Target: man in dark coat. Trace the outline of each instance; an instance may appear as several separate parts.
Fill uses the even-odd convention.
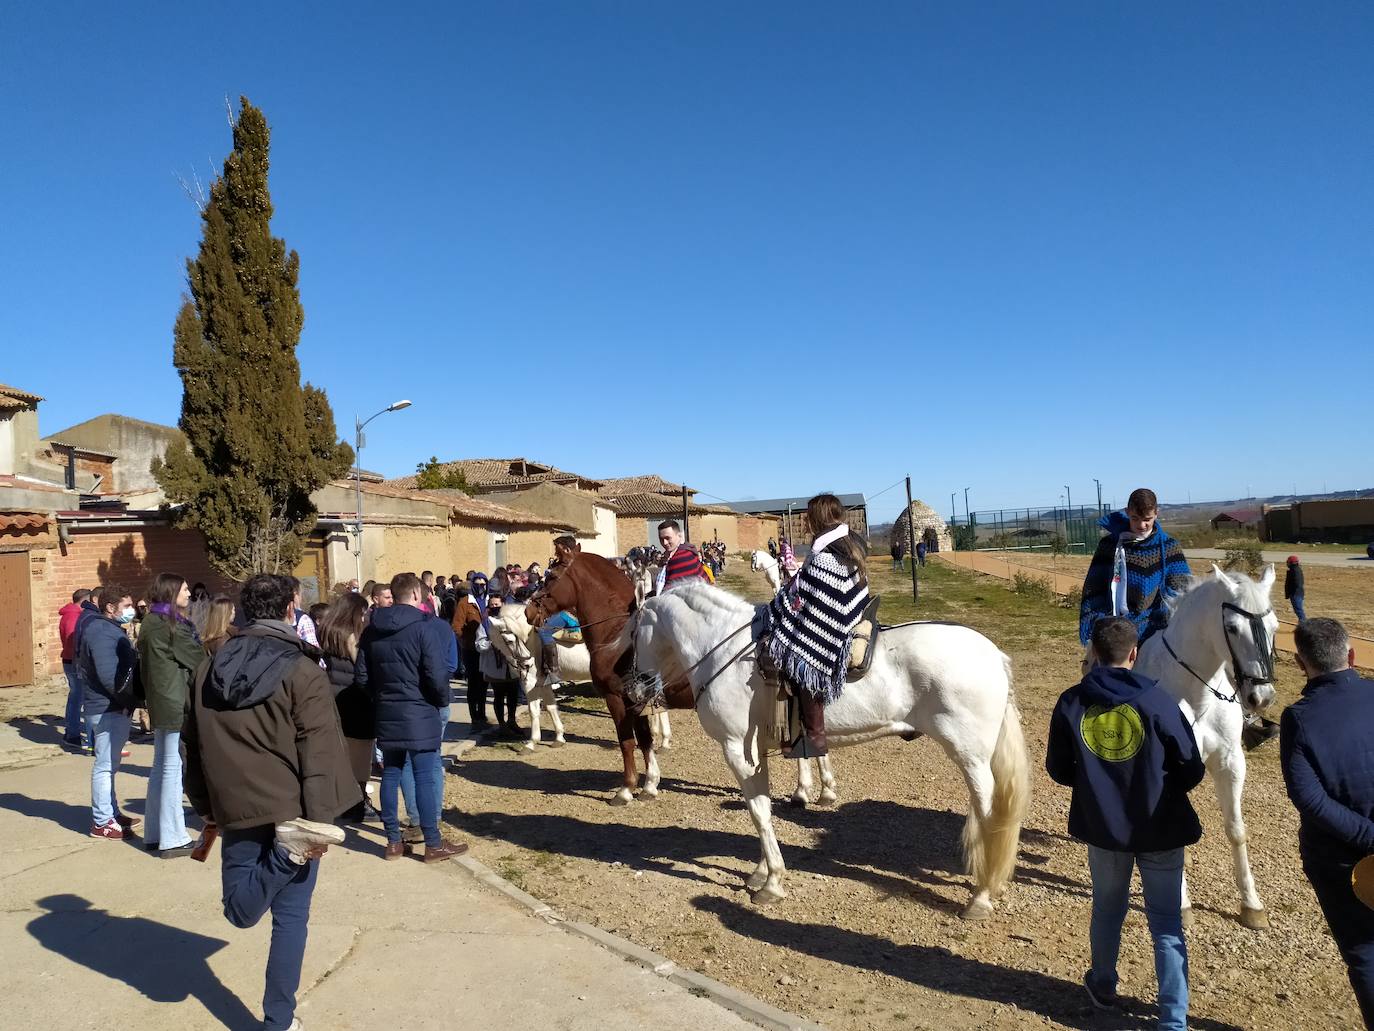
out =
[[[441,783],[439,751],[443,730],[440,712],[450,704],[449,676],[455,664],[450,655],[454,648],[453,632],[441,620],[421,610],[420,580],[412,573],[401,573],[391,580],[392,607],[376,610],[358,645],[355,681],[370,692],[374,700],[376,742],[382,753],[381,814],[387,837],[386,859],[398,859],[406,853],[398,817],[398,792],[403,767],[409,759],[414,774],[418,815],[425,840],[425,862],[440,862],[467,851],[466,844],[444,843],[438,828],[439,800],[434,797]]]
[[[1046,767],[1053,781],[1073,788],[1068,827],[1071,835],[1087,844],[1093,897],[1090,931],[1091,966],[1083,981],[1094,1005],[1104,1010],[1118,1007],[1117,970],[1121,930],[1127,912],[1132,868],[1139,866],[1147,921],[1153,941],[1158,988],[1159,1029],[1186,1031],[1188,1001],[1187,958],[1181,916],[1184,849],[1201,838],[1201,825],[1186,794],[1200,782],[1205,771],[1194,736],[1177,703],[1151,679],[1133,673],[1138,637],[1131,618],[1108,615],[1094,623],[1091,642],[1097,662],[1080,683],[1060,696],[1051,718]]]
[[[1304,605],[1305,586],[1304,579],[1304,573],[1297,555],[1288,556],[1284,590],[1284,598],[1290,602],[1299,623],[1306,619]]]
[[[1304,869],[1346,965],[1367,1028],[1374,1028],[1374,912],[1355,897],[1351,874],[1356,863],[1374,853],[1374,754],[1369,733],[1374,724],[1374,682],[1362,678],[1353,667],[1355,655],[1344,627],[1336,619],[1312,618],[1300,623],[1294,633],[1297,662],[1309,679],[1299,700],[1285,709],[1280,720],[1281,764],[1287,791],[1300,816],[1299,847]]]
[[[208,828],[203,844],[223,830],[222,878],[224,915],[235,927],[252,927],[270,910],[273,919],[263,1002],[264,1028],[279,1031],[298,1027],[294,1015],[306,941],[310,906],[320,858],[329,844],[343,842],[345,833],[330,822],[360,801],[360,792],[350,768],[327,675],[306,653],[293,625],[294,587],[289,577],[258,573],[242,589],[239,606],[249,623],[198,668],[182,736],[187,755],[184,790]]]
[[[73,632],[74,659],[83,689],[82,707],[94,758],[92,773],[92,836],[116,841],[132,834],[139,820],[120,811],[115,782],[130,730],[130,694],[127,689],[138,664],[138,654],[123,627],[134,619],[135,610],[130,592],[122,586],[108,585],[97,588],[83,605]]]

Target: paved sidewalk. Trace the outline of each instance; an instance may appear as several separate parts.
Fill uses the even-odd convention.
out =
[[[1363,553],[1317,552],[1307,552],[1298,550],[1301,562],[1309,566],[1325,566],[1374,570],[1374,562]],[[1224,558],[1226,553],[1223,549],[1209,548],[1186,548],[1185,553],[1189,560],[1198,561],[1219,561]],[[1274,563],[1281,577],[1288,556],[1295,551],[1266,548],[1262,550],[1262,560],[1267,563]]]
[[[0,770],[0,982],[7,1028],[103,1029],[121,1027],[148,1029],[258,1028],[269,927],[267,921],[250,930],[236,930],[220,914],[219,846],[209,863],[158,859],[142,852],[142,841],[110,842],[89,838],[89,758],[65,753],[36,765]],[[383,863],[380,828],[368,828],[325,856],[315,896],[298,1014],[310,1031],[381,1029],[593,1029],[597,1031],[745,1029],[753,1026],[707,999],[524,912],[451,863],[429,868],[414,860]],[[141,815],[152,746],[132,744],[116,786],[127,812]]]

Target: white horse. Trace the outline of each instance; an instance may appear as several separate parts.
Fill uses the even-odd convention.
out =
[[[500,613],[491,617],[493,632],[491,642],[503,655],[512,668],[519,671],[529,708],[530,718],[530,738],[523,749],[533,752],[541,740],[540,717],[541,706],[547,710],[554,727],[554,747],[566,743],[554,686],[540,677],[535,656],[541,648],[538,632],[526,619],[523,606],[504,605]],[[570,682],[582,683],[590,681],[590,654],[585,644],[558,641],[560,669],[563,679]],[[652,715],[650,721],[656,735],[658,749],[672,749],[672,731],[666,710]]]
[[[751,554],[751,570],[755,572],[763,572],[767,580],[774,592],[779,591],[781,584],[781,576],[779,562],[765,551],[761,550],[753,550]]]
[[[1012,695],[1010,660],[989,640],[970,628],[933,621],[883,629],[868,675],[845,690],[826,710],[827,736],[832,747],[858,744],[884,737],[929,735],[938,741],[963,774],[970,794],[970,812],[962,836],[975,894],[963,915],[970,919],[987,918],[1013,871],[1021,828],[1029,798],[1029,771],[1019,714]],[[772,824],[767,752],[779,743],[770,739],[777,689],[759,674],[749,629],[756,610],[750,603],[715,587],[691,584],[649,600],[626,631],[633,636],[639,670],[658,673],[666,681],[688,677],[704,731],[721,744],[727,763],[739,782],[761,842],[762,857],[747,882],[757,904],[784,898],[784,864]]]
[[[1257,582],[1243,575],[1229,576],[1214,565],[1212,575],[1198,579],[1176,599],[1167,629],[1148,638],[1141,646],[1135,670],[1153,679],[1176,699],[1192,724],[1200,754],[1213,781],[1232,850],[1233,875],[1242,900],[1241,923],[1255,930],[1269,927],[1269,921],[1251,874],[1241,803],[1247,765],[1241,739],[1245,712],[1257,713],[1274,701],[1273,645],[1278,622],[1269,599],[1275,575],[1271,564]],[[1192,913],[1185,880],[1182,911],[1190,924]]]

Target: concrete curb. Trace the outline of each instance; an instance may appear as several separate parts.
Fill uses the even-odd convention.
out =
[[[699,996],[708,999],[767,1031],[825,1031],[823,1026],[786,1012],[744,992],[692,970],[679,967],[675,962],[621,937],[589,924],[568,919],[547,904],[523,891],[474,858],[464,855],[452,861],[476,880],[529,911],[533,915],[609,950],[623,959],[643,967]]]
[[[59,745],[34,745],[29,747],[8,750],[0,755],[0,770],[16,769],[36,765],[66,754],[65,750]]]

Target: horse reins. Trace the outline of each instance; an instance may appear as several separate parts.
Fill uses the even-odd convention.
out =
[[[1235,690],[1228,696],[1215,689],[1207,680],[1202,677],[1187,663],[1179,657],[1167,638],[1167,632],[1160,634],[1161,640],[1171,657],[1197,680],[1204,685],[1210,693],[1223,702],[1238,703],[1238,698]]]

